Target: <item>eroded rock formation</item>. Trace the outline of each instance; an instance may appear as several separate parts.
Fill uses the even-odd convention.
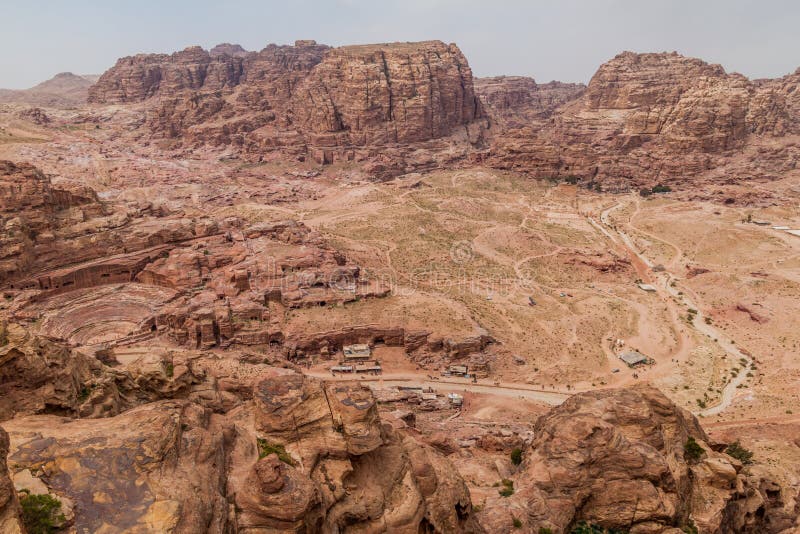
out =
[[[435,41],[330,48],[311,41],[299,41],[293,46],[269,46],[260,52],[246,53],[224,47],[211,54],[195,46],[171,55],[142,55],[120,59],[91,90],[90,101],[100,103],[133,103],[155,98],[147,123],[153,134],[183,143],[231,145],[256,158],[278,150],[304,159],[307,154],[320,163],[339,161],[369,161],[371,171],[379,175],[398,173],[410,165],[414,168],[429,164],[436,151],[420,155],[407,154],[402,151],[386,152],[378,159],[375,147],[423,143],[456,135],[462,152],[481,138],[483,112],[473,89],[472,71],[458,47]]]
[[[560,106],[577,98],[587,87],[582,84],[574,84],[555,81],[540,85],[532,78],[517,76],[500,76],[488,78],[475,78],[475,91],[485,106],[487,114],[491,117],[494,129],[504,131],[510,128],[539,127],[555,113]]]
[[[245,528],[288,522],[295,529],[302,525],[321,532],[337,532],[351,529],[392,532],[483,532],[474,519],[467,488],[449,462],[431,449],[381,423],[372,392],[364,386],[354,383],[323,384],[298,374],[273,372],[256,383],[254,391],[255,409],[255,435],[268,447],[287,452],[270,454],[254,464],[238,494],[237,503],[243,509],[238,523]],[[290,502],[293,506],[281,508],[270,504]]]
[[[551,528],[555,532],[567,532],[580,521],[608,528],[637,532],[678,533],[682,528],[694,523],[701,532],[776,533],[793,528],[797,495],[783,493],[757,468],[744,469],[739,461],[719,451],[720,447],[709,439],[694,416],[677,406],[652,386],[643,385],[629,388],[577,394],[539,419],[530,449],[515,480],[518,490],[512,498],[525,508],[530,529]],[[690,439],[695,440],[701,451],[692,455],[687,446]]]
[[[735,180],[737,174],[750,173],[763,179],[795,168],[799,156],[794,143],[788,137],[775,144],[768,140],[794,134],[797,121],[796,74],[777,80],[754,82],[741,75],[726,73],[722,67],[672,53],[640,54],[625,52],[601,66],[579,97],[561,107],[548,123],[539,128],[520,128],[501,135],[491,151],[490,161],[500,167],[517,169],[542,177],[576,177],[587,183],[602,183],[606,189],[624,189],[633,186],[663,184],[684,184],[701,177]]]
[[[20,519],[20,509],[15,488],[10,478],[6,459],[9,449],[9,437],[5,430],[0,427],[0,531],[10,534],[23,534],[23,528]]]

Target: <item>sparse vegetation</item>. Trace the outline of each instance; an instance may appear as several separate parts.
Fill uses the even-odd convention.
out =
[[[515,529],[519,529],[523,526],[522,522],[519,518],[515,517],[513,517],[513,525]]]
[[[166,362],[164,366],[165,373],[168,378],[172,378],[174,375],[174,364],[171,362]]]
[[[519,448],[514,448],[511,453],[510,456],[511,461],[513,465],[517,466],[521,464],[523,459],[522,454],[522,450]]]
[[[32,494],[24,489],[19,499],[22,510],[22,519],[28,534],[51,534],[56,532],[61,524],[65,521],[65,516],[61,511],[62,505],[61,501],[50,495],[46,494]]]
[[[553,534],[553,532],[551,528],[545,527],[540,527],[538,530],[538,534]]]
[[[688,521],[681,529],[685,534],[699,534],[699,532],[696,526],[693,521],[690,519]]]
[[[499,494],[503,497],[509,497],[514,494],[514,485],[512,480],[506,479],[501,480],[502,488],[498,490]]]
[[[747,465],[752,463],[753,452],[745,448],[741,445],[739,439],[728,446],[725,451],[728,455],[739,460],[743,464]]]
[[[590,524],[585,521],[581,521],[574,526],[570,532],[570,534],[626,534],[628,531],[616,529],[607,529],[594,524]]]
[[[684,446],[684,457],[687,461],[691,462],[695,462],[701,459],[705,452],[703,448],[693,437],[689,436]]]
[[[672,191],[671,187],[663,184],[659,184],[651,188],[644,188],[639,191],[640,196],[644,197],[648,197],[654,194],[660,194],[667,193]]]
[[[276,454],[279,460],[291,466],[295,466],[295,461],[287,451],[283,445],[270,443],[266,439],[258,438],[257,443],[260,459],[272,454]]]

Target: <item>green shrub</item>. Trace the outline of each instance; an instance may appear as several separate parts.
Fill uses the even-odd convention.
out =
[[[739,439],[729,445],[726,449],[726,454],[738,460],[743,464],[747,465],[752,463],[753,453],[749,450],[741,446]]]
[[[501,482],[503,487],[499,490],[499,494],[503,497],[509,497],[514,494],[514,488],[513,481],[504,478]]]
[[[57,527],[65,521],[65,517],[61,510],[62,505],[60,501],[50,495],[44,494],[34,494],[24,491],[20,498],[20,502],[22,510],[22,519],[28,534],[50,534],[55,533],[58,529]]]
[[[174,364],[170,362],[166,363],[165,363],[164,367],[165,373],[168,378],[172,378],[174,375]]]
[[[521,464],[523,459],[522,454],[522,450],[519,448],[514,448],[511,453],[510,456],[511,461],[513,465],[517,466]]]
[[[696,441],[693,437],[689,436],[684,446],[684,458],[688,461],[693,462],[699,460],[703,455],[705,451]]]
[[[681,529],[685,534],[699,534],[699,531],[694,523],[690,518],[688,521]]]
[[[266,439],[261,438],[257,438],[257,442],[259,453],[259,459],[264,458],[271,454],[276,454],[279,460],[291,466],[295,465],[294,459],[291,456],[285,449],[283,445],[269,443]]]
[[[538,530],[538,534],[553,534],[553,532],[551,528],[545,527],[540,527]]]
[[[607,529],[593,524],[589,524],[585,521],[581,521],[573,527],[569,534],[626,534],[627,531],[615,529]]]
[[[513,517],[513,525],[515,529],[519,529],[523,527],[521,526],[523,525],[521,520],[515,517]]]

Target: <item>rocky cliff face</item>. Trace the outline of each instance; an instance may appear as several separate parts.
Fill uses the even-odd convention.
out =
[[[294,102],[294,112],[303,128],[316,135],[335,134],[345,137],[344,144],[377,145],[401,142],[418,142],[449,135],[454,127],[466,124],[480,116],[479,104],[473,90],[472,73],[465,57],[455,45],[446,45],[438,40],[418,43],[402,43],[340,47],[329,52],[304,81]],[[338,139],[311,139],[316,144],[343,144]]]
[[[0,427],[0,532],[11,534],[22,534],[23,530],[20,519],[20,509],[19,504],[14,486],[10,478],[6,459],[9,449],[9,438],[7,433]]]
[[[789,532],[795,525],[797,496],[781,491],[756,465],[745,470],[739,461],[719,451],[725,448],[711,442],[694,416],[674,404],[655,388],[644,385],[630,388],[578,394],[540,418],[536,425],[534,440],[515,480],[518,491],[510,500],[526,510],[529,532],[548,527],[554,532],[568,532],[581,521],[605,528],[640,533],[680,533],[693,524],[700,532],[729,533],[768,533]],[[691,438],[700,446],[699,452],[694,456],[687,452],[687,443]]]
[[[584,84],[565,83],[554,81],[544,84],[538,84],[533,78],[514,76],[500,76],[488,78],[476,78],[475,83],[475,91],[480,98],[493,122],[502,130],[510,128],[530,127],[541,124],[553,115],[560,106],[579,97],[586,87]]]
[[[53,186],[49,178],[30,164],[15,164],[9,161],[0,161],[0,227],[4,231],[0,237],[0,283],[21,275],[36,262],[36,243],[53,239],[53,232],[64,224],[62,216],[72,209],[81,210],[88,217],[102,213],[102,207],[93,191],[86,187],[66,185],[62,187]]]
[[[795,95],[796,75],[777,80],[755,83],[738,74],[728,74],[719,66],[674,54],[637,54],[625,52],[600,67],[585,90],[578,98],[559,109],[550,122],[539,129],[518,129],[504,133],[492,149],[491,159],[498,167],[515,168],[543,177],[576,176],[587,182],[597,181],[612,189],[657,182],[678,183],[706,174],[723,174],[729,177],[748,168],[763,177],[795,168],[798,156],[795,150],[770,146],[757,164],[749,157],[736,157],[765,143],[764,137],[784,136],[793,132],[798,119]]]
[[[170,55],[142,55],[120,59],[91,90],[90,101],[98,103],[126,103],[145,102],[148,109],[147,128],[156,136],[178,144],[230,146],[259,159],[275,151],[305,158],[308,154],[322,164],[340,160],[375,162],[376,149],[394,145],[419,144],[458,135],[462,153],[481,139],[481,124],[474,124],[483,116],[478,98],[474,95],[472,73],[459,48],[436,41],[329,48],[311,41],[299,41],[293,46],[270,45],[259,53],[245,53],[223,46],[212,54],[195,47]],[[408,151],[384,151],[382,156],[395,171],[405,167]]]

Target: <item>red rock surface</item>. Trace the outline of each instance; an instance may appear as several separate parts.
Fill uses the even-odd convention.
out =
[[[578,177],[585,183],[600,183],[607,189],[621,189],[658,183],[684,185],[695,179],[738,180],[743,175],[764,179],[794,169],[799,155],[790,136],[798,121],[795,88],[797,74],[777,80],[753,82],[741,75],[726,73],[722,67],[673,53],[641,54],[625,52],[600,67],[585,90],[578,98],[559,109],[550,122],[539,129],[517,129],[501,135],[491,150],[490,162],[499,167],[517,169],[542,177]]]
[[[429,163],[434,154],[414,157],[402,148],[376,155],[377,147],[425,143],[457,134],[462,153],[481,140],[483,112],[473,89],[472,72],[459,48],[436,41],[330,48],[311,41],[299,41],[293,46],[269,46],[257,54],[209,54],[196,46],[171,55],[140,55],[121,59],[91,88],[90,101],[98,103],[127,103],[148,101],[147,127],[154,135],[183,144],[230,145],[259,160],[276,151],[303,158],[309,156],[321,164],[337,161],[369,161],[375,174],[397,174],[407,165],[417,168]]]
[[[765,479],[759,470],[743,470],[739,461],[725,454],[709,439],[694,416],[678,407],[652,386],[642,385],[619,390],[608,390],[577,394],[539,419],[535,428],[535,437],[514,481],[517,491],[509,500],[525,509],[527,530],[535,533],[540,528],[549,528],[556,532],[567,532],[580,521],[612,529],[628,529],[632,532],[681,532],[690,517],[701,532],[781,532],[792,527],[795,496],[786,501],[767,490],[773,483]],[[690,436],[703,448],[702,456],[696,460],[687,457],[685,446]],[[498,532],[505,528],[497,523]]]
[[[6,460],[9,448],[9,441],[8,434],[0,427],[0,531],[10,534],[23,534],[23,529],[20,519],[21,511],[14,486],[10,478]]]
[[[586,87],[584,84],[573,84],[554,81],[544,84],[539,84],[532,78],[517,76],[500,76],[488,78],[475,78],[475,90],[493,121],[502,131],[509,128],[529,127],[540,124],[553,115],[560,106],[579,97]]]

